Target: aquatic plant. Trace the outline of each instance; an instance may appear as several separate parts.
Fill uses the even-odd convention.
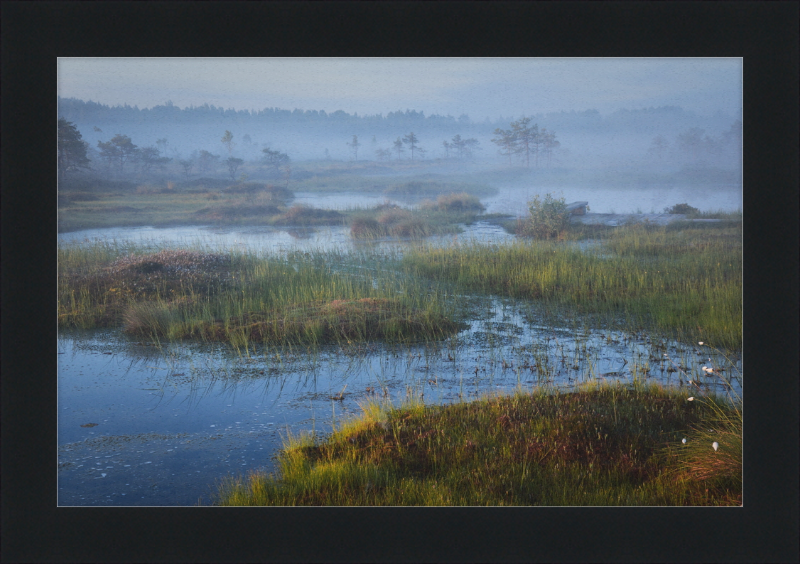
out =
[[[582,247],[572,244],[538,240],[526,240],[497,245],[466,243],[444,247],[427,246],[410,249],[403,254],[403,266],[414,275],[452,283],[463,289],[534,300],[555,306],[566,307],[580,315],[594,314],[615,315],[630,329],[645,327],[666,337],[686,340],[687,335],[713,340],[729,350],[737,350],[741,348],[742,279],[741,224],[710,229],[685,229],[675,232],[664,227],[636,225],[616,228],[601,244]]]
[[[165,340],[193,339],[229,342],[237,348],[254,343],[295,343],[314,344],[373,340],[394,341],[438,340],[458,331],[461,326],[454,318],[454,309],[427,285],[424,292],[417,282],[381,268],[377,277],[365,277],[360,268],[351,273],[333,270],[334,263],[346,271],[346,265],[330,254],[295,253],[283,259],[275,257],[264,258],[248,253],[211,253],[182,249],[148,252],[137,249],[118,249],[119,254],[96,251],[89,245],[60,247],[59,278],[59,326],[64,327],[122,326],[129,333]]]

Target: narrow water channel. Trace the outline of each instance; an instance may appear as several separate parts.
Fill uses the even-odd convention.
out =
[[[328,433],[336,422],[359,413],[365,401],[392,401],[396,406],[409,398],[433,404],[467,401],[490,393],[507,393],[543,385],[567,390],[586,380],[631,382],[635,379],[685,387],[691,379],[708,390],[725,393],[724,378],[741,395],[741,360],[714,357],[707,349],[687,343],[651,342],[648,336],[592,329],[578,319],[543,317],[529,305],[517,300],[463,296],[464,305],[471,308],[469,327],[442,343],[399,347],[371,344],[344,349],[336,345],[316,351],[263,348],[237,353],[224,346],[178,343],[157,347],[126,337],[119,331],[61,331],[58,341],[58,506],[182,506],[211,503],[221,478],[273,469],[273,459],[288,433]],[[312,250],[361,250],[365,244],[352,241],[344,227],[297,230],[262,227],[180,227],[161,229],[143,227],[88,230],[58,234],[61,242],[104,240],[131,241],[154,248],[196,247],[274,252]],[[496,243],[514,238],[495,225],[477,221],[461,234],[429,239],[435,245],[467,240]],[[521,211],[520,195],[502,191],[487,201],[490,212],[513,213]],[[372,250],[399,250],[408,242],[387,240],[369,243]],[[728,366],[723,379],[704,374],[704,365]]]
[[[690,379],[703,381],[709,390],[725,393],[720,380],[705,377],[700,366],[710,364],[707,351],[674,343],[653,343],[646,337],[574,326],[557,327],[537,325],[531,314],[510,300],[491,300],[478,309],[470,327],[442,344],[405,347],[362,345],[346,349],[336,346],[315,352],[260,349],[241,356],[221,347],[180,344],[158,349],[107,331],[63,332],[59,340],[59,505],[191,505],[211,502],[218,480],[227,475],[244,475],[253,470],[273,470],[273,458],[287,433],[315,432],[324,436],[338,420],[359,413],[362,402],[390,400],[396,405],[409,398],[436,404],[471,400],[490,393],[508,393],[545,385],[567,390],[588,379],[629,382],[636,379],[680,386]],[[711,364],[721,365],[725,359],[711,357]],[[733,390],[741,392],[738,380],[732,379]]]

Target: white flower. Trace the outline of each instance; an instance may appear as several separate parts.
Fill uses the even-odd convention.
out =
[[[687,401],[694,401],[695,398],[694,397],[691,397],[687,398]]]
[[[716,441],[712,443],[712,446],[715,451],[717,451],[719,446],[718,441],[717,443]]]
[[[682,441],[683,444],[686,444],[687,443],[687,439],[685,438],[683,438]]]

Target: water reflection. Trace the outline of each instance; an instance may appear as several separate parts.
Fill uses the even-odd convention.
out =
[[[543,195],[550,192],[557,197],[563,196],[567,202],[580,201],[588,201],[591,213],[660,213],[667,207],[679,203],[687,203],[703,211],[723,211],[732,212],[742,208],[742,185],[697,186],[691,185],[649,186],[645,188],[634,186],[629,187],[595,186],[594,187],[545,185],[521,187],[517,185],[500,185],[497,194],[480,200],[487,206],[486,213],[502,213],[520,216],[527,214],[527,204],[536,194]]]
[[[224,347],[174,343],[164,348],[148,347],[105,332],[61,335],[59,370],[59,488],[61,505],[104,504],[192,505],[201,495],[208,502],[209,485],[225,474],[272,468],[272,458],[287,432],[328,432],[335,419],[358,413],[363,402],[387,399],[397,404],[411,396],[430,404],[466,401],[483,395],[546,386],[569,389],[586,380],[630,382],[640,380],[681,387],[697,381],[703,393],[726,393],[723,380],[702,370],[703,365],[721,366],[735,393],[741,393],[740,359],[727,360],[700,347],[652,340],[644,335],[588,328],[582,320],[551,316],[511,300],[474,300],[473,320],[468,328],[443,343],[405,347],[364,344],[348,347],[332,346],[312,352],[267,347],[251,349],[249,356],[239,356]],[[103,468],[104,476],[98,477],[97,465],[79,465],[90,456],[111,456],[120,463]],[[97,423],[97,427],[80,427],[87,422]]]
[[[259,346],[240,356],[225,346],[196,343],[169,343],[159,347],[123,336],[118,331],[62,332],[58,341],[59,447],[59,505],[192,505],[201,500],[208,504],[216,482],[226,474],[273,468],[273,458],[287,432],[328,432],[335,420],[358,413],[363,402],[388,400],[397,404],[412,396],[427,403],[463,402],[489,393],[508,393],[540,386],[569,389],[586,380],[630,382],[640,380],[681,387],[696,381],[701,393],[741,393],[741,359],[726,359],[700,346],[652,340],[646,335],[592,327],[614,327],[613,323],[589,324],[587,320],[541,309],[513,300],[464,295],[458,299],[469,309],[470,326],[452,338],[437,344],[402,346],[367,344],[325,347],[312,351]],[[258,253],[286,253],[315,251],[399,253],[410,243],[396,240],[353,241],[345,227],[301,228],[183,226],[159,229],[149,227],[100,229],[59,234],[59,240],[77,242],[105,239],[134,242],[155,248],[184,247],[249,250]],[[740,189],[704,194],[671,189],[629,190],[601,197],[602,191],[562,190],[567,200],[589,200],[593,211],[646,211],[685,201],[702,209],[740,209]],[[447,245],[472,240],[495,245],[514,238],[496,225],[477,221],[458,236],[431,237],[426,243]],[[506,188],[484,201],[490,213],[521,214],[528,199],[543,189]],[[318,207],[356,207],[338,194],[329,201],[314,200]],[[707,373],[702,366],[724,367],[722,374]],[[361,206],[373,205],[367,198],[357,195]],[[367,268],[354,263],[347,268]]]

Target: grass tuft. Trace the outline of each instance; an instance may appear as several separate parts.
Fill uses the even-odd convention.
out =
[[[716,481],[722,472],[718,467],[702,477],[676,477],[677,459],[660,455],[666,445],[678,445],[687,426],[705,424],[704,413],[688,403],[684,394],[653,386],[616,384],[591,387],[570,393],[555,393],[543,390],[444,406],[365,404],[363,416],[341,425],[322,442],[309,436],[288,440],[278,460],[278,469],[274,474],[257,473],[223,482],[216,503],[220,505],[530,505],[552,506],[601,505],[728,505],[741,503],[741,482],[729,481],[721,486]],[[720,403],[721,413],[729,411]]]

